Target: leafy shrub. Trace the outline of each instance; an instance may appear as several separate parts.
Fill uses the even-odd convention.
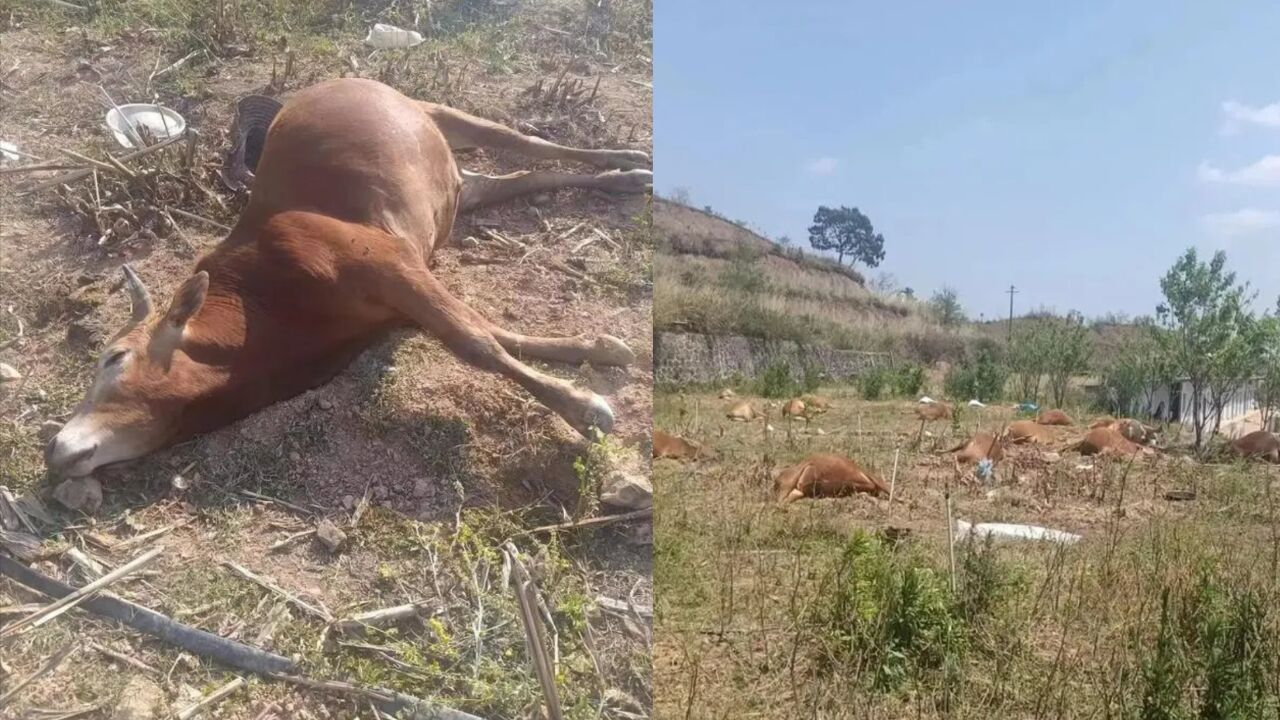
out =
[[[975,399],[988,402],[1002,397],[1008,371],[999,361],[998,353],[989,345],[979,345],[971,357],[951,368],[944,379],[944,389],[947,395],[958,400]]]
[[[890,378],[890,372],[884,368],[878,367],[870,370],[861,376],[858,383],[861,396],[864,400],[879,400]]]
[[[777,362],[767,368],[758,381],[757,394],[767,398],[789,398],[798,395],[799,385],[793,378],[789,364],[785,362]]]
[[[874,537],[859,531],[850,538],[831,572],[831,586],[819,594],[819,601],[809,619],[817,634],[820,667],[829,672],[860,668],[869,685],[880,690],[893,690],[908,680],[942,667],[949,657],[960,654],[964,646],[963,619],[957,615],[944,578],[915,558],[900,558]]]
[[[923,366],[907,363],[898,366],[894,373],[894,384],[897,395],[914,396],[920,393],[924,386],[925,378],[925,372]]]

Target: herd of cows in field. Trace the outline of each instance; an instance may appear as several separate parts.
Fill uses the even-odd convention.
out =
[[[1086,457],[1096,455],[1130,457],[1153,456],[1161,451],[1156,445],[1158,430],[1135,419],[1106,416],[1095,419],[1083,430],[1064,410],[1052,409],[1039,412],[1035,418],[1010,421],[994,432],[980,431],[937,453],[952,455],[956,469],[976,467],[988,474],[1005,456],[1005,447],[1019,445],[1041,446],[1056,453],[1074,452]],[[857,494],[890,495],[891,489],[878,474],[859,466],[853,459],[834,453],[814,453],[776,473],[773,486],[774,497],[781,506],[803,498],[841,497]],[[725,413],[727,421],[745,423],[764,422],[766,432],[773,432],[768,413],[774,409],[788,426],[798,420],[809,421],[834,407],[829,399],[815,395],[804,395],[763,411],[750,401],[737,399],[732,390],[721,391],[720,399],[729,403]],[[685,462],[715,459],[715,453],[697,440],[681,437],[655,428],[653,435],[653,458]],[[1224,445],[1223,452],[1228,455],[1280,464],[1280,435],[1259,429]],[[919,448],[927,423],[952,420],[956,409],[947,403],[924,398],[912,410],[920,425],[913,444]]]

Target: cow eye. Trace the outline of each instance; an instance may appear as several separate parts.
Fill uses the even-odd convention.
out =
[[[103,367],[106,368],[112,367],[118,365],[129,352],[126,350],[117,350],[107,355],[103,362]]]

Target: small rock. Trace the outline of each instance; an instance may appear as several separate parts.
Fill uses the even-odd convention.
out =
[[[329,520],[329,519],[325,518],[318,523],[316,531],[316,536],[329,551],[336,553],[340,548],[346,539],[346,534],[338,528]]]
[[[40,425],[37,434],[38,438],[42,441],[48,443],[60,430],[63,424],[51,420],[45,422]]]
[[[69,509],[92,513],[100,507],[103,499],[101,485],[96,479],[89,478],[67,480],[59,484],[53,492],[54,499]]]
[[[344,508],[349,511],[354,509],[356,502],[355,497],[349,494],[343,496],[341,501]]]
[[[414,497],[419,498],[427,496],[431,492],[432,484],[427,478],[420,478],[415,481],[413,491]]]
[[[652,486],[648,478],[641,474],[619,471],[615,471],[608,476],[602,484],[601,501],[607,504],[630,510],[636,510],[652,507],[653,493]]]
[[[4,363],[0,363],[0,383],[5,382],[13,382],[21,379],[22,375],[11,365]]]
[[[333,407],[333,402],[327,399],[323,398],[318,401],[318,406],[323,410],[331,410]]]
[[[161,717],[164,699],[163,690],[155,683],[144,676],[138,675],[131,678],[120,695],[120,699],[111,716],[112,720],[150,720]]]

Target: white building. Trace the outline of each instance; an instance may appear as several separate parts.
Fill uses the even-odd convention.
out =
[[[1186,379],[1181,379],[1169,385],[1156,388],[1150,395],[1149,403],[1146,394],[1138,399],[1132,413],[1167,422],[1178,422],[1187,427],[1191,427],[1193,408],[1191,382]],[[1224,407],[1221,422],[1221,432],[1232,437],[1260,428],[1261,414],[1256,399],[1257,380],[1246,383],[1233,393]],[[1210,393],[1206,389],[1201,394],[1200,413],[1206,420],[1206,427],[1211,428],[1213,411]]]

